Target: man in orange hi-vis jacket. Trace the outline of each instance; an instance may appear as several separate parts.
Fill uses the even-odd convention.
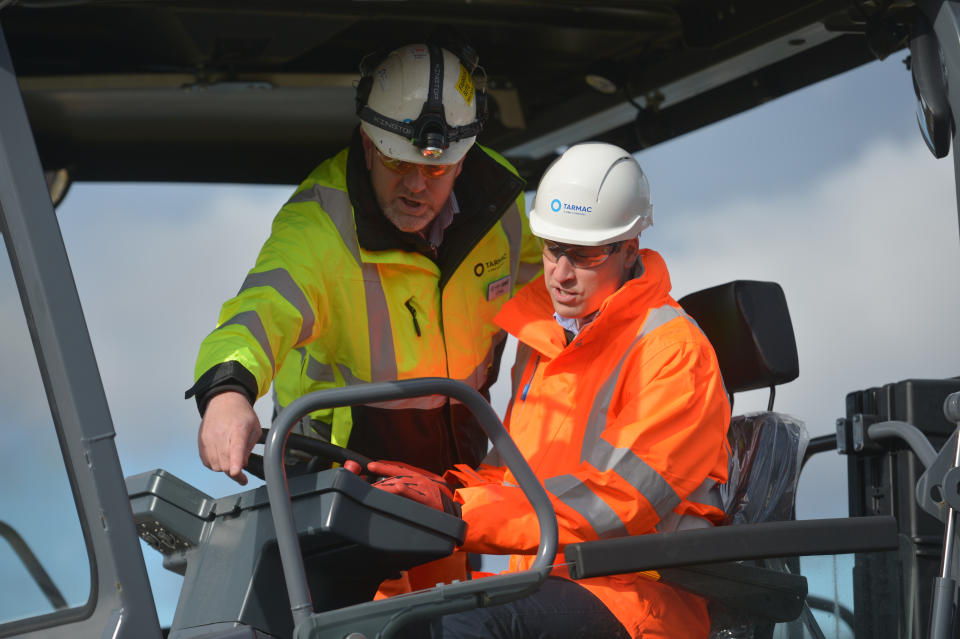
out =
[[[532,233],[544,239],[544,277],[532,282],[502,308],[495,321],[520,340],[513,376],[513,397],[504,423],[548,493],[558,516],[560,547],[578,542],[712,525],[723,521],[717,484],[726,481],[728,453],[726,436],[731,411],[714,351],[698,327],[669,295],[671,286],[666,265],[657,252],[639,248],[638,235],[652,219],[648,182],[635,159],[621,148],[601,143],[585,143],[570,148],[549,168],[539,186],[530,220]],[[704,599],[634,573],[572,582],[561,565],[536,594],[509,604],[449,615],[430,622],[430,637],[708,637],[709,620]],[[380,482],[380,487],[441,508],[459,505],[468,527],[464,549],[470,552],[511,555],[510,570],[529,568],[540,537],[535,515],[512,475],[492,454],[476,471],[461,464],[446,474],[446,480],[461,486],[451,492],[439,477],[383,462],[372,463],[369,470],[396,477]]]

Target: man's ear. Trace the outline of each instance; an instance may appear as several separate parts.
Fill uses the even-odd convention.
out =
[[[372,168],[373,151],[374,151],[372,142],[365,132],[361,128],[360,132],[365,158],[365,162],[367,170],[370,171]]]
[[[624,265],[627,270],[629,270],[633,268],[639,256],[639,237],[634,239],[623,241],[624,260],[625,258]]]

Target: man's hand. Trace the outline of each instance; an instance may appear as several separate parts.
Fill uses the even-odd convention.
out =
[[[241,392],[227,391],[212,397],[209,401],[199,430],[198,439],[199,453],[203,464],[214,471],[223,471],[232,479],[241,485],[246,485],[248,479],[242,470],[262,431],[258,418],[247,398]]]
[[[393,494],[400,495],[449,514],[460,516],[460,505],[455,502],[453,493],[449,485],[439,476],[428,471],[401,462],[375,461],[367,464],[367,472],[385,476],[386,477],[372,485],[377,488]]]

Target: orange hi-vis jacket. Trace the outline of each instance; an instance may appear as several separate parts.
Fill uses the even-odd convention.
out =
[[[716,484],[726,481],[728,457],[727,436],[730,408],[715,353],[707,338],[669,295],[671,285],[665,263],[657,252],[641,250],[642,271],[603,302],[597,316],[567,345],[542,277],[530,283],[500,310],[494,321],[519,339],[512,400],[505,421],[509,432],[550,497],[558,517],[560,552],[566,544],[722,523]],[[529,568],[540,539],[535,514],[510,473],[492,453],[476,471],[462,464],[448,473],[465,485],[455,495],[469,528],[463,550],[490,554],[511,554],[510,570]],[[602,600],[633,637],[708,637],[709,623],[705,600],[637,573],[586,579],[578,582]],[[552,574],[569,578],[566,567],[557,567]]]

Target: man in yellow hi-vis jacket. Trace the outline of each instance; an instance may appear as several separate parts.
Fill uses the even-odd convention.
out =
[[[203,463],[245,485],[242,468],[262,429],[251,405],[273,385],[277,409],[309,391],[366,382],[439,375],[461,380],[485,394],[495,380],[506,335],[492,319],[513,291],[538,274],[540,246],[529,232],[523,204],[523,182],[502,156],[473,143],[484,119],[484,94],[472,81],[476,60],[433,45],[404,46],[363,65],[356,106],[361,121],[349,147],[316,167],[277,214],[270,235],[237,295],[223,304],[217,328],[203,340],[196,363],[195,383],[186,396],[196,398],[202,417],[198,448]],[[486,437],[467,410],[443,397],[437,396],[316,412],[302,431],[375,458],[394,458],[439,471],[456,463],[476,465],[486,453]]]

